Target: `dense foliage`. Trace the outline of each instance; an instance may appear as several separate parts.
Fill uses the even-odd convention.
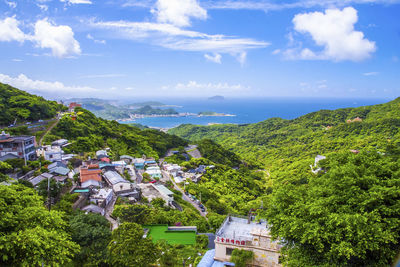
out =
[[[74,216],[71,216],[70,223],[70,227],[72,235],[72,240],[81,246],[81,250],[75,257],[74,262],[80,266],[88,265],[93,266],[98,266],[106,263],[108,258],[107,246],[111,239],[111,232],[109,222],[101,215],[92,213],[86,214],[80,212]]]
[[[297,160],[312,159],[317,155],[342,150],[369,148],[378,150],[386,145],[388,140],[397,140],[399,136],[400,116],[400,98],[385,104],[371,106],[333,110],[323,110],[305,115],[293,120],[286,120],[278,118],[272,118],[256,124],[242,125],[220,125],[206,126],[184,125],[172,129],[168,132],[195,142],[204,139],[211,139],[224,147],[238,154],[246,161],[262,164],[267,168],[275,167],[282,170]],[[347,121],[358,117],[363,121],[347,123]]]
[[[396,157],[381,154],[374,152],[364,152],[357,154],[347,152],[333,155],[319,165],[325,170],[316,175],[308,175],[305,184],[288,183],[284,180],[280,181],[269,201],[265,214],[272,226],[272,234],[285,239],[287,257],[287,265],[292,266],[389,266],[400,249],[400,190],[400,164]]]
[[[250,202],[251,193],[239,202],[246,201],[247,205],[239,206],[237,202],[251,183],[236,185],[240,179],[229,182],[234,176],[230,170],[222,170],[217,177],[209,179],[210,171],[198,185],[191,184],[188,188],[197,193],[201,191],[204,200],[211,194],[216,203],[206,203],[208,209],[216,213],[243,211],[250,208],[259,208],[258,213],[267,219],[272,226],[272,233],[285,241],[283,251],[285,263],[290,266],[386,266],[391,264],[399,251],[400,231],[399,189],[400,115],[400,98],[385,104],[356,108],[339,109],[331,111],[324,110],[308,114],[293,120],[274,118],[255,124],[245,125],[219,125],[206,127],[202,126],[185,125],[169,131],[194,142],[207,138],[240,155],[243,160],[262,164],[265,169],[257,171],[265,175],[264,188],[252,196],[254,200]],[[312,174],[310,166],[314,164],[315,155],[325,155],[328,159],[319,163],[323,170],[317,175]]]
[[[112,238],[108,246],[110,253],[110,262],[112,266],[142,266],[144,267],[149,266],[155,262],[159,256],[159,251],[156,246],[149,238],[143,238],[144,233],[143,229],[139,224],[133,223],[124,223],[112,232]]]
[[[198,142],[198,148],[202,156],[203,157],[208,159],[217,164],[228,165],[226,166],[234,167],[238,167],[241,163],[241,161],[239,157],[234,153],[228,150],[224,149],[224,147],[208,139],[205,139]]]
[[[65,109],[63,106],[58,104],[54,101],[48,101],[41,97],[29,94],[29,93],[19,90],[6,84],[0,83],[0,125],[8,125],[14,122],[15,118],[18,122],[25,121],[36,121],[40,119],[48,119],[54,117],[58,111]]]
[[[70,262],[72,257],[79,251],[79,245],[72,242],[70,234],[66,231],[68,226],[62,217],[61,213],[57,211],[47,211],[43,204],[42,200],[33,189],[20,185],[14,185],[6,186],[0,185],[0,265],[5,266],[37,266],[43,264],[47,266],[60,265]]]
[[[50,134],[46,136],[46,141],[51,141],[60,138],[64,138],[72,141],[72,145],[65,148],[66,152],[80,153],[85,152],[92,152],[110,146],[113,158],[118,159],[122,155],[128,155],[140,157],[144,154],[150,157],[158,158],[164,155],[168,149],[179,146],[186,145],[187,142],[178,137],[155,130],[148,129],[144,130],[127,125],[121,124],[115,121],[109,121],[98,118],[90,112],[81,108],[76,108],[77,116],[75,121],[69,116],[64,116]]]
[[[231,260],[235,265],[237,267],[245,267],[249,265],[254,256],[254,254],[253,252],[248,250],[234,249],[232,253]]]

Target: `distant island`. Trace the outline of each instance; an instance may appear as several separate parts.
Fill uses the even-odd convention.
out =
[[[132,111],[132,114],[135,115],[135,114],[142,115],[178,115],[179,113],[175,110],[171,108],[167,109],[154,108],[151,106],[149,104],[138,109]]]
[[[213,96],[208,98],[208,100],[218,101],[222,101],[226,99],[222,96],[218,95],[217,96]]]

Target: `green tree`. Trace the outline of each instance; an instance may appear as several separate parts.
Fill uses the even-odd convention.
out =
[[[400,249],[400,195],[398,189],[400,185],[400,162],[390,156],[386,156],[373,152],[362,152],[357,155],[347,152],[330,156],[320,165],[327,171],[316,176],[309,175],[307,183],[298,185],[284,180],[274,189],[265,215],[272,226],[271,230],[273,235],[284,239],[286,244],[283,251],[286,257],[285,261],[288,266],[387,266],[391,264]]]
[[[159,251],[156,245],[148,238],[143,238],[144,232],[142,227],[135,223],[123,223],[122,225],[112,232],[112,238],[108,246],[108,248],[110,255],[110,263],[114,266],[141,266],[146,267],[156,262],[159,257]]]
[[[237,267],[245,267],[249,264],[251,264],[251,262],[254,256],[254,254],[253,252],[248,250],[234,249],[231,256],[231,261],[236,264],[234,265]]]
[[[147,223],[150,218],[148,216],[151,210],[148,206],[144,205],[116,205],[114,209],[113,214],[114,217],[118,217],[121,221],[122,222],[130,222],[140,224],[142,225]]]
[[[107,252],[107,246],[111,239],[111,232],[109,222],[101,215],[92,213],[86,214],[80,212],[70,219],[70,225],[72,240],[81,246],[81,251],[75,257],[75,261],[81,266],[85,265],[98,266],[105,263],[108,257]]]
[[[0,265],[5,266],[39,266],[43,264],[47,266],[65,265],[66,263],[70,262],[72,257],[79,251],[79,245],[73,242],[66,230],[67,224],[62,218],[62,214],[57,211],[47,211],[43,204],[42,200],[33,189],[20,185],[0,186]]]
[[[162,198],[155,198],[151,201],[151,205],[152,203],[153,207],[158,208],[162,208],[164,207],[166,203],[164,199]]]
[[[159,264],[163,267],[176,266],[180,263],[178,257],[178,252],[175,246],[174,245],[170,245],[164,240],[158,240],[157,245],[161,255],[158,261]]]
[[[50,180],[50,197],[55,198],[60,194],[62,187],[63,186],[54,179],[52,177]],[[37,187],[38,187],[38,194],[43,197],[46,198],[48,195],[48,180],[46,179],[40,182]]]

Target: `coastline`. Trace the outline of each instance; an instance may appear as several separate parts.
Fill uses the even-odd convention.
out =
[[[167,118],[172,117],[176,118],[181,117],[236,117],[236,115],[232,114],[219,113],[211,114],[206,114],[186,113],[181,113],[177,114],[152,114],[148,115],[144,114],[131,114],[131,117],[129,118],[118,119],[115,121],[120,122],[135,122],[136,119],[151,118]]]

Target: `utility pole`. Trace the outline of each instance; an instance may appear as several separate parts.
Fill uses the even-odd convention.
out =
[[[51,209],[51,204],[50,189],[50,178],[48,178],[48,206],[49,212]]]

